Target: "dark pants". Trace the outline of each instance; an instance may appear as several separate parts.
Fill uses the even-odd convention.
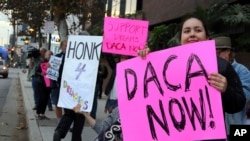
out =
[[[96,119],[96,115],[98,103],[98,99],[97,101],[98,97],[98,94],[99,84],[96,84],[95,92],[93,102],[92,109],[90,113],[91,117],[95,119]]]
[[[103,79],[102,79],[100,80],[99,80],[98,84],[98,88],[97,92],[100,99],[102,96],[102,90],[103,92],[102,87],[103,83]]]
[[[78,114],[73,111],[74,110],[64,108],[64,114],[61,119],[57,127],[56,127],[53,139],[53,141],[59,141],[66,136],[69,129],[73,121],[73,123],[72,137],[71,141],[82,141],[81,136],[83,130],[85,119],[85,118],[82,114]]]
[[[33,93],[35,105],[37,107],[39,99],[39,97],[37,93],[37,88],[38,84],[37,79],[35,76],[32,76],[32,81],[31,79],[32,83]]]
[[[50,95],[51,90],[50,88],[45,86],[46,85],[42,83],[38,83],[37,90],[37,92],[35,93],[37,93],[39,98],[38,100],[37,111],[36,109],[37,114],[43,114],[45,113],[48,102]]]
[[[49,93],[49,98],[47,104],[49,108],[52,108],[52,104],[50,95]]]

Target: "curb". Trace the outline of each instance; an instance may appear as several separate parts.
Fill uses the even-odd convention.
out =
[[[24,101],[25,109],[24,109],[26,113],[26,120],[28,129],[28,133],[29,139],[31,141],[43,141],[43,140],[40,129],[36,120],[34,113],[32,109],[32,105],[28,99],[29,99],[28,94],[32,94],[24,87],[28,87],[24,84],[28,83],[24,76],[27,76],[21,71],[17,74],[19,74],[19,77],[21,86],[21,90]]]

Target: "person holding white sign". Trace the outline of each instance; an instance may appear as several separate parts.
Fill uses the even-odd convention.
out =
[[[209,84],[220,92],[221,92],[222,101],[222,105],[224,112],[231,113],[235,113],[240,111],[245,107],[246,99],[243,93],[242,86],[239,78],[237,74],[231,64],[230,64],[225,60],[221,58],[217,57],[218,67],[218,69],[219,73],[212,73],[207,77],[209,78],[208,82]],[[198,42],[201,41],[209,40],[208,32],[206,27],[203,21],[199,18],[194,16],[190,16],[183,21],[181,25],[180,34],[180,41],[181,45]],[[144,50],[140,50],[138,51],[138,55],[145,59],[146,56],[150,50],[149,48],[145,48]],[[220,113],[223,114],[225,113]]]
[[[62,62],[59,69],[59,75],[57,81],[51,79],[51,100],[53,105],[55,105],[55,113],[58,120],[59,122],[61,118],[63,113],[61,108],[57,106],[59,97],[60,88],[62,73],[64,60],[67,44],[67,40],[65,40],[61,42],[60,47],[61,51],[60,53],[55,55],[55,56],[60,57],[62,58]],[[50,64],[47,65],[50,67]]]
[[[64,113],[55,130],[53,137],[53,141],[62,141],[60,140],[66,137],[68,131],[72,131],[72,135],[71,140],[74,141],[82,141],[82,137],[81,136],[84,126],[85,121],[85,117],[83,115],[75,113],[72,109],[68,107],[66,109],[64,106]],[[63,65],[61,65],[64,73],[68,68],[64,66],[68,64],[64,62],[66,60],[67,62],[67,58],[64,57],[68,52],[66,53],[67,42],[66,40],[64,41],[66,45],[65,50],[63,56],[64,56],[62,62]],[[86,35],[88,33],[86,32],[82,33],[81,32],[81,36],[82,34]],[[60,74],[62,78],[64,74],[60,73]],[[60,105],[60,103],[61,99],[60,99],[58,105]],[[68,48],[72,47],[69,44]],[[71,40],[70,39],[69,37],[69,43]],[[60,85],[59,88],[60,90]],[[61,79],[60,80],[61,82]]]

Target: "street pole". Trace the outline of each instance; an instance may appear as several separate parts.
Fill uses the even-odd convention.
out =
[[[9,49],[10,40],[9,42],[10,37],[9,32],[9,28],[8,30],[7,41],[8,47]]]
[[[111,17],[112,9],[112,0],[108,0],[107,16],[110,17]]]
[[[50,20],[53,21],[53,8],[51,3],[51,6],[50,6]],[[51,49],[51,33],[49,33],[49,42],[48,42],[48,50],[50,50]],[[52,2],[51,2],[52,3]]]
[[[51,33],[49,33],[49,39],[48,46],[48,50],[50,50],[51,46]]]
[[[126,17],[125,16],[126,4],[126,0],[120,0],[120,13],[119,17],[122,18]]]

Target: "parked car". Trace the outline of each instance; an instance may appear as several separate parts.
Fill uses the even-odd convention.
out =
[[[3,77],[3,78],[7,78],[8,76],[9,70],[8,72],[8,67],[6,65],[4,60],[0,60],[0,75],[4,76]]]

